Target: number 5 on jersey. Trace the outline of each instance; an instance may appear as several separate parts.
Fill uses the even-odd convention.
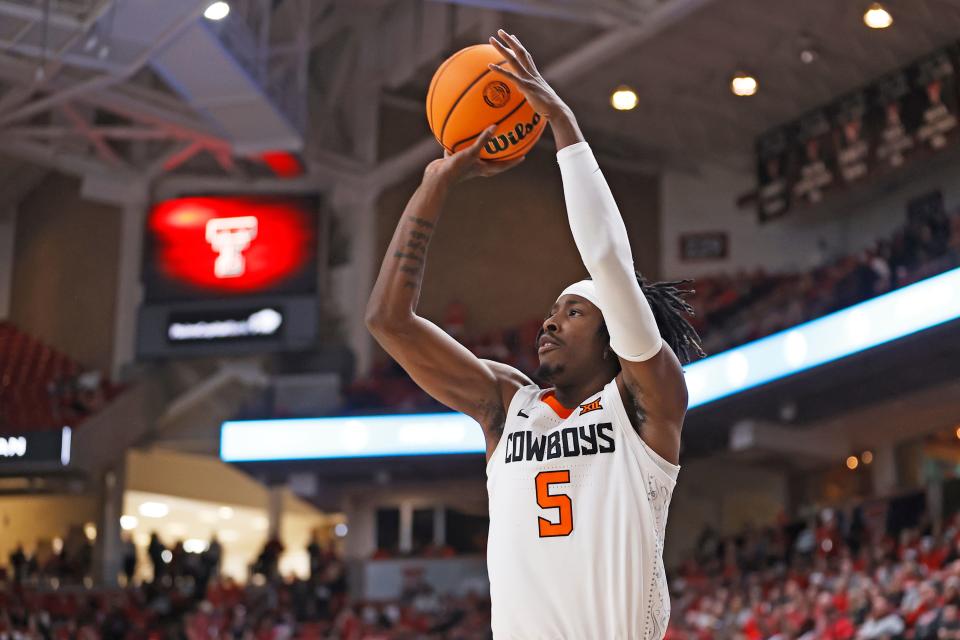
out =
[[[570,483],[570,470],[564,470],[539,472],[535,478],[537,503],[543,509],[557,509],[559,514],[559,520],[555,523],[545,518],[538,516],[539,534],[540,538],[567,536],[573,531],[572,500],[567,494],[550,495],[550,487],[555,484]]]

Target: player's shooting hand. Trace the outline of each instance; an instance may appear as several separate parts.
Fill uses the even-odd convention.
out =
[[[491,125],[479,135],[475,141],[470,146],[452,154],[445,151],[444,157],[433,161],[427,167],[425,173],[427,177],[433,176],[445,179],[452,183],[470,179],[476,177],[490,177],[509,170],[523,161],[523,157],[507,161],[494,161],[482,159],[480,155],[484,146],[491,138],[496,129],[496,125]]]
[[[491,69],[512,79],[523,93],[529,103],[537,113],[549,119],[558,116],[564,112],[567,107],[554,90],[543,78],[538,71],[531,55],[515,36],[500,29],[497,37],[491,37],[490,42],[507,61],[506,66],[490,64]]]

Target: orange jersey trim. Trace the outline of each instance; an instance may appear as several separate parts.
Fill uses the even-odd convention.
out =
[[[568,409],[561,404],[559,402],[556,398],[553,390],[550,390],[540,399],[545,403],[562,419],[567,419],[575,409]]]

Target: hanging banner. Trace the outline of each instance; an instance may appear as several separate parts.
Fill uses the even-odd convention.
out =
[[[956,143],[960,136],[960,97],[958,93],[958,45],[951,45],[905,67],[885,75],[869,85],[840,98],[830,105],[812,110],[797,120],[775,128],[757,138],[756,149],[758,218],[762,223],[778,218],[791,211],[822,202],[835,192],[901,170],[905,167],[925,160]]]

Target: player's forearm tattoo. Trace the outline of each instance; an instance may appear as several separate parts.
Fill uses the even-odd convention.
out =
[[[411,220],[416,224],[422,227],[430,229],[434,229],[434,223],[424,219],[415,216],[411,216]]]
[[[425,261],[427,247],[431,237],[431,231],[435,226],[433,222],[412,215],[409,220],[412,224],[407,230],[405,236],[401,238],[399,243],[402,248],[394,252],[393,257],[398,260],[405,262],[398,269],[412,278],[402,282],[405,288],[418,289]]]

